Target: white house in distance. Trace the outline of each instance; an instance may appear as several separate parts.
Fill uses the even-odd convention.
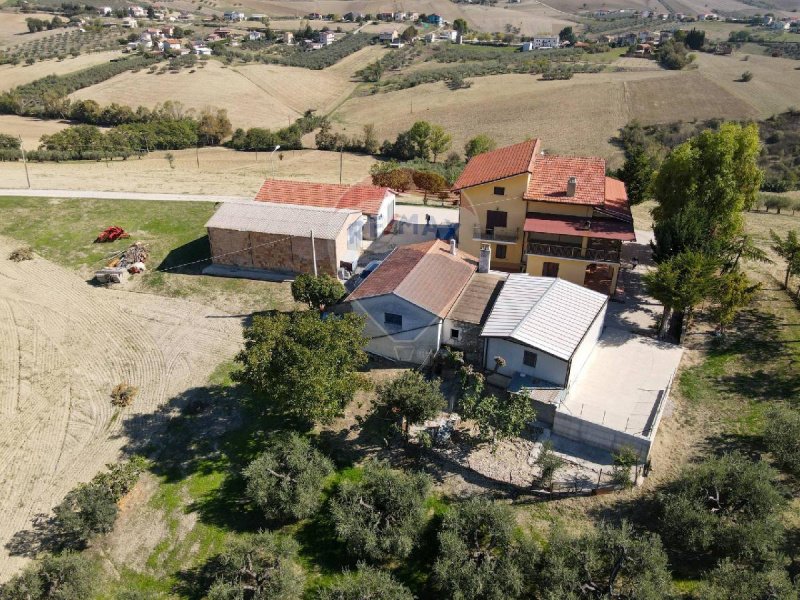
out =
[[[388,30],[380,32],[379,37],[380,42],[385,43],[390,43],[394,41],[399,38],[399,34],[397,30]]]
[[[477,268],[477,259],[457,249],[454,240],[449,244],[439,239],[398,247],[345,299],[342,309],[366,316],[364,335],[370,340],[365,348],[368,352],[394,360],[419,364],[423,363],[441,348],[445,322],[451,309],[469,283]]]
[[[485,340],[483,364],[509,393],[525,395],[530,398],[537,410],[537,420],[551,427],[553,432],[566,438],[610,451],[626,446],[634,448],[643,462],[648,457],[682,352],[682,348],[605,325],[608,296],[558,278],[534,277],[524,274],[510,274],[494,303],[481,335]]]
[[[560,48],[560,39],[558,35],[538,35],[533,37],[530,43],[533,50],[537,49]]]
[[[379,238],[394,220],[395,214],[396,193],[389,188],[361,184],[355,185],[322,183],[269,179],[264,182],[256,196],[255,201],[302,206],[323,207],[339,209],[358,209],[366,218],[363,235],[364,239],[372,240]]]

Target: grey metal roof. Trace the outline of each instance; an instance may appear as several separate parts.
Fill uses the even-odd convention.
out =
[[[558,278],[534,277],[524,274],[510,274],[504,285],[482,331],[482,336],[508,338],[565,360],[569,360],[592,323],[607,301],[607,296]]]
[[[249,204],[223,203],[217,211],[206,224],[206,228],[211,228],[295,236],[309,236],[312,229],[316,238],[323,239],[336,239],[349,219],[354,215],[361,215],[360,210],[334,209],[259,202],[254,202]]]

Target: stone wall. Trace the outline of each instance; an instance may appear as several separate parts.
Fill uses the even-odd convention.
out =
[[[312,251],[310,237],[292,237],[288,238],[284,235],[270,234],[209,228],[208,232],[214,264],[262,269],[271,271],[303,273],[313,273]],[[336,276],[337,262],[335,240],[315,239],[315,246],[318,272]]]

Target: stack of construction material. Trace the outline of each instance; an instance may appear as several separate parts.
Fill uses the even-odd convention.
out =
[[[145,245],[141,242],[135,242],[120,255],[115,257],[106,267],[96,272],[95,275],[96,280],[101,283],[120,283],[127,277],[129,273],[142,273],[145,269],[145,263],[148,258],[149,253]]]

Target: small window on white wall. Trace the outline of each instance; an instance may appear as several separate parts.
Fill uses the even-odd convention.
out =
[[[451,329],[451,333],[450,335],[451,339],[460,339],[460,331],[461,330],[453,328],[455,329]]]
[[[537,354],[533,352],[529,351],[524,351],[523,360],[523,365],[530,367],[535,368],[537,363]]]

